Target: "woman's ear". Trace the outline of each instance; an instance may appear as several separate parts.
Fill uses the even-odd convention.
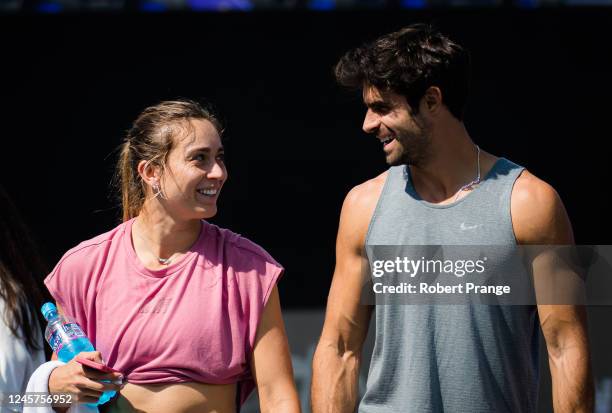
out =
[[[158,186],[160,185],[161,175],[159,166],[155,166],[149,161],[141,160],[138,164],[137,169],[138,173],[145,184],[151,187]]]

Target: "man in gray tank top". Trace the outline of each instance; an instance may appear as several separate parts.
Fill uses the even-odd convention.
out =
[[[376,305],[376,339],[365,394],[359,402],[358,380],[361,352],[373,307],[362,304],[363,268],[368,266],[368,246],[391,245],[493,245],[511,251],[521,244],[573,244],[573,233],[565,209],[555,189],[520,166],[481,150],[471,139],[462,120],[468,91],[469,57],[465,49],[428,25],[413,25],[346,53],[335,68],[340,84],[361,89],[367,110],[362,128],[380,140],[389,168],[386,172],[350,190],[342,208],[336,248],[337,257],[323,331],[313,360],[312,408],[314,412],[450,412],[536,412],[538,383],[538,331],[542,329],[548,351],[553,387],[553,404],[556,412],[593,411],[593,392],[584,307],[572,305]]]

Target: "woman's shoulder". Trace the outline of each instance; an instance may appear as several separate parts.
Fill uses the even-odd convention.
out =
[[[235,232],[206,222],[206,234],[210,243],[214,244],[208,244],[209,248],[204,253],[210,262],[223,266],[224,271],[231,276],[235,283],[235,287],[243,291],[241,305],[253,304],[258,309],[251,314],[258,314],[253,325],[258,325],[258,318],[279,278],[284,274],[284,268],[264,248],[245,237]]]
[[[109,250],[113,245],[118,246],[123,234],[126,223],[121,223],[112,229],[87,240],[83,241],[66,251],[57,264],[54,270],[50,275],[51,276],[56,273],[59,268],[70,269],[76,271],[83,271],[83,265],[90,265],[96,262],[96,257],[107,255]]]
[[[221,245],[223,252],[231,257],[242,260],[254,260],[268,263],[282,268],[282,266],[261,246],[240,234],[225,228],[203,221],[206,228],[207,234],[217,245],[217,250]]]
[[[116,251],[121,251],[120,246],[125,222],[111,230],[80,243],[66,252],[56,265],[52,272],[45,278],[44,282],[52,296],[60,303],[66,312],[79,320],[84,320],[83,303],[89,295],[95,294],[96,290],[95,286],[106,264],[108,257]]]

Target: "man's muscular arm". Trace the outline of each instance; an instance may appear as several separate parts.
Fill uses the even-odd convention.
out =
[[[539,304],[538,309],[541,326],[546,342],[552,379],[553,393],[554,412],[591,412],[593,408],[593,383],[591,371],[585,307],[576,305],[549,305]],[[518,178],[513,191],[511,204],[513,226],[519,244],[566,245],[574,243],[572,228],[563,204],[555,190],[549,185],[526,171]]]
[[[358,381],[362,345],[366,337],[372,308],[360,302],[362,290],[365,281],[362,269],[367,263],[364,246],[368,225],[380,193],[385,175],[381,176],[356,187],[348,194],[342,208],[336,246],[336,266],[329,295],[325,321],[321,337],[313,359],[313,377],[311,393],[312,413],[335,412],[354,412],[358,398]]]

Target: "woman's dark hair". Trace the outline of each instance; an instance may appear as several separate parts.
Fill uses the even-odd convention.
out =
[[[165,101],[147,108],[137,117],[127,135],[120,149],[120,156],[116,170],[116,182],[121,191],[122,219],[126,221],[136,216],[140,213],[146,197],[146,185],[141,179],[137,169],[139,164],[143,159],[151,165],[160,167],[163,171],[169,153],[173,146],[175,137],[189,127],[187,121],[191,119],[201,119],[209,121],[221,136],[223,130],[221,122],[211,109],[191,100],[181,99],[182,100]]]
[[[462,47],[429,25],[423,24],[414,24],[392,33],[383,36],[373,42],[349,51],[340,59],[335,68],[336,78],[340,84],[353,88],[372,86],[384,91],[390,91],[403,95],[414,112],[418,112],[419,102],[429,87],[436,86],[442,91],[442,100],[453,116],[462,121],[469,88],[469,72],[470,60],[468,52]]]
[[[4,319],[12,334],[24,340],[28,350],[41,350],[38,340],[43,330],[45,323],[39,310],[42,304],[50,298],[42,281],[48,269],[41,258],[35,244],[30,236],[30,232],[21,217],[14,204],[4,189],[0,185],[0,297],[4,302],[4,314],[0,314]]]

